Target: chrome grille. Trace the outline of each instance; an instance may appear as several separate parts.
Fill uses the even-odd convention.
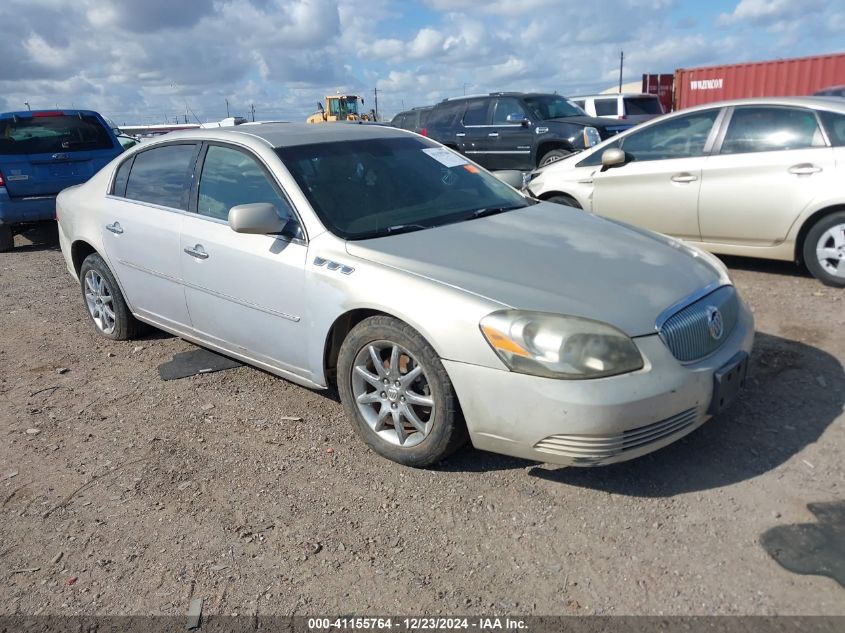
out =
[[[667,318],[662,324],[658,324],[658,331],[661,338],[668,347],[675,358],[683,362],[690,362],[704,357],[717,350],[730,335],[736,325],[739,309],[739,302],[737,294],[733,286],[723,286],[686,306]],[[711,334],[708,311],[712,308],[718,309],[722,319],[722,334],[717,338]]]
[[[535,450],[574,459],[574,463],[591,464],[597,463],[625,452],[652,444],[695,424],[698,418],[697,409],[691,408],[676,415],[654,423],[612,435],[552,435],[535,444]]]

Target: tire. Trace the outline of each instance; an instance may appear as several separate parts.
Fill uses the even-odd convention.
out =
[[[8,252],[14,249],[14,236],[10,225],[0,222],[0,252]]]
[[[562,205],[568,206],[577,209],[581,209],[583,208],[577,200],[571,196],[564,194],[559,194],[548,197],[544,200]]]
[[[433,348],[420,334],[408,325],[392,317],[376,316],[364,320],[350,330],[339,351],[337,379],[340,396],[356,434],[376,453],[398,463],[413,467],[428,467],[446,458],[466,442],[467,433],[454,389],[443,365]],[[416,374],[408,383],[403,377]]]
[[[113,340],[129,340],[137,337],[146,329],[144,325],[132,316],[113,275],[104,261],[98,254],[93,253],[84,260],[80,269],[80,286],[85,306],[91,320],[100,335]]]
[[[559,161],[573,153],[566,150],[555,149],[547,152],[542,156],[538,164],[538,167],[543,167],[555,162]]]
[[[803,257],[805,265],[813,276],[826,285],[837,287],[845,287],[845,211],[839,211],[823,217],[814,224],[806,235],[803,246]]]

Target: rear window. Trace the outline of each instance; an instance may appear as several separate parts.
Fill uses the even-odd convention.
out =
[[[656,115],[663,114],[662,108],[658,97],[624,97],[625,111],[626,115]]]
[[[112,140],[104,126],[96,117],[88,115],[46,116],[18,117],[0,120],[0,153],[15,155],[52,153],[69,153],[83,151],[112,149],[114,146]]]

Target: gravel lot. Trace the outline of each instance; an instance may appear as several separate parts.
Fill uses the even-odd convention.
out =
[[[335,395],[312,392],[249,367],[168,382],[159,379],[156,366],[192,345],[161,333],[134,342],[112,343],[96,335],[58,249],[52,224],[16,236],[18,250],[0,256],[0,540],[1,614],[186,614],[190,598],[203,597],[206,614],[317,614],[364,612],[372,614],[845,614],[845,590],[830,578],[795,575],[779,567],[759,545],[760,534],[775,525],[815,522],[806,503],[845,500],[845,373],[845,291],[824,287],[787,264],[729,259],[734,280],[756,314],[758,332],[747,393],[731,410],[671,447],[632,463],[590,470],[562,469],[466,449],[437,469],[417,472],[378,458],[355,439]]]

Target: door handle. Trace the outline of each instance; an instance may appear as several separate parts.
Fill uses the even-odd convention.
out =
[[[119,222],[115,222],[107,225],[104,227],[109,231],[115,234],[122,234],[124,231],[121,226]]]
[[[206,260],[209,256],[209,255],[201,244],[197,244],[192,248],[185,248],[184,251],[187,254],[197,259]]]
[[[672,181],[678,183],[687,183],[692,182],[698,180],[697,176],[684,172],[673,175],[671,178]]]
[[[488,133],[488,137],[498,137],[499,135],[499,133],[497,132],[490,132],[492,133]]]
[[[456,137],[465,137],[466,134],[460,132],[455,134]]]
[[[821,167],[814,165],[810,163],[803,163],[801,164],[797,164],[789,168],[788,171],[790,174],[799,175],[809,175],[823,171]]]

